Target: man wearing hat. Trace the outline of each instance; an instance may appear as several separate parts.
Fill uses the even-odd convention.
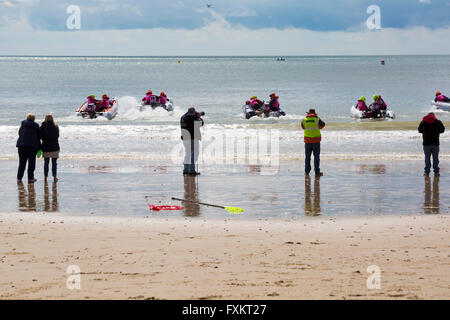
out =
[[[433,168],[435,177],[440,176],[439,161],[438,157],[439,153],[439,144],[440,146],[439,138],[440,134],[444,132],[445,128],[442,122],[438,120],[433,112],[430,112],[423,118],[418,128],[418,132],[423,134],[423,148],[425,156],[425,161],[424,176],[429,176],[431,169],[431,156],[433,156]]]
[[[324,128],[325,124],[317,115],[314,109],[310,109],[307,113],[306,117],[301,121],[301,126],[304,131],[305,153],[305,174],[309,175],[311,168],[311,154],[314,153],[314,168],[316,177],[322,176],[323,174],[320,170],[320,150],[321,134],[320,130]]]

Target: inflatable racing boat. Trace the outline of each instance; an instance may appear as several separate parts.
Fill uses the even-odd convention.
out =
[[[84,118],[94,119],[100,116],[103,117],[107,118],[108,120],[112,120],[118,113],[118,99],[114,98],[110,107],[101,111],[90,112],[89,113],[87,109],[88,105],[87,101],[76,110],[77,116],[80,116]]]

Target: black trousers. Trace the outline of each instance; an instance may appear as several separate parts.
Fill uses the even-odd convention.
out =
[[[22,181],[27,163],[28,161],[28,181],[30,181],[34,179],[34,174],[36,162],[36,156],[38,149],[31,147],[18,147],[19,161],[19,166],[18,168],[17,179]]]

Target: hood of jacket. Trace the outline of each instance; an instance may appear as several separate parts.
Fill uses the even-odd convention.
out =
[[[425,116],[424,115],[423,120],[424,122],[429,124],[433,124],[437,119],[434,114],[429,114]]]

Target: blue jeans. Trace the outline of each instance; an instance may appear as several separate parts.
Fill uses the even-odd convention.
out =
[[[435,174],[439,173],[440,170],[438,164],[439,166],[439,161],[438,157],[439,151],[439,145],[429,145],[425,146],[424,144],[423,148],[425,156],[425,166],[424,170],[426,174],[429,174],[431,169],[431,155],[433,158],[433,169]]]
[[[49,170],[49,166],[50,158],[44,158],[44,177],[48,177]],[[57,176],[57,158],[51,158],[52,164],[52,176],[55,177]]]
[[[305,173],[309,174],[311,170],[311,155],[313,152],[314,158],[314,169],[316,173],[320,173],[320,142],[318,143],[305,143]]]

